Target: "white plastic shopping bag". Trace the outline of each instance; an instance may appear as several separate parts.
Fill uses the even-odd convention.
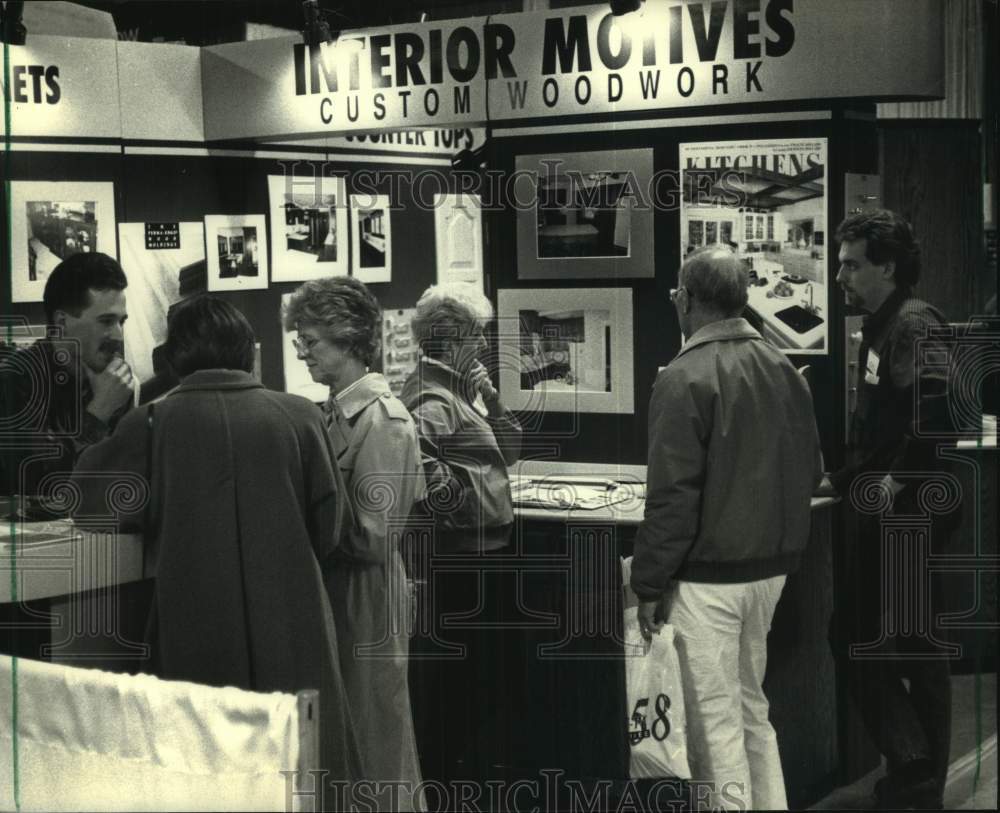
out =
[[[630,746],[630,775],[632,779],[671,777],[689,779],[691,775],[687,757],[685,712],[679,663],[674,641],[674,628],[667,623],[646,643],[640,632],[637,608],[627,598],[624,614],[624,629],[628,718],[628,738]],[[623,560],[627,586],[631,561]]]

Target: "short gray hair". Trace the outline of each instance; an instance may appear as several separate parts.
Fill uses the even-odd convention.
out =
[[[747,304],[748,298],[749,273],[746,265],[729,247],[711,246],[692,253],[682,265],[678,283],[687,290],[689,295],[710,309],[731,317],[739,316]]]
[[[440,341],[451,337],[458,338],[471,327],[485,323],[493,316],[493,307],[487,297],[474,285],[467,283],[448,283],[430,286],[421,296],[416,305],[416,312],[411,322],[413,333],[423,353],[433,359],[440,355]]]
[[[372,366],[380,351],[382,311],[378,301],[363,283],[353,277],[330,277],[306,282],[293,293],[283,311],[282,318],[285,331],[297,330],[311,325],[320,330],[328,340],[345,346],[349,352],[367,367]]]

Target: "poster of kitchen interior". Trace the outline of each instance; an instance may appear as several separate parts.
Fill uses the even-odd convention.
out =
[[[653,167],[652,149],[632,149],[522,156],[516,158],[515,196],[517,201],[532,201],[533,205],[520,207],[517,217],[518,277],[524,279],[653,277],[653,209],[650,196]]]
[[[583,412],[632,414],[634,410],[632,288],[602,289],[503,289],[498,292],[498,339],[501,394],[507,406],[518,411]]]
[[[389,197],[385,195],[361,195],[351,197],[351,218],[353,254],[352,275],[365,283],[391,282],[391,230]]]
[[[776,347],[789,354],[827,354],[829,318],[827,268],[828,231],[827,139],[805,139],[681,143],[679,150],[683,191],[681,214],[681,259],[701,247],[718,244],[730,246],[747,263],[750,280],[746,318]]]
[[[347,202],[344,179],[336,177],[318,177],[268,176],[270,220],[270,238],[272,254],[271,282],[298,282],[330,276],[347,275],[349,266],[347,227]]]
[[[393,309],[384,311],[382,331],[382,370],[392,392],[397,396],[401,393],[405,381],[415,368],[418,360],[417,345],[412,333],[411,324],[416,309]]]
[[[42,302],[46,282],[50,273],[60,262],[78,252],[100,252],[117,258],[114,184],[109,182],[45,182],[24,181],[10,183],[10,227],[13,277],[12,282],[12,302]]]
[[[128,276],[127,300],[129,317],[124,324],[125,359],[142,385],[144,402],[177,383],[166,368],[162,349],[166,339],[168,318],[172,308],[187,296],[203,292],[206,286],[204,227],[203,222],[182,222],[178,223],[121,223],[118,228],[122,265]],[[157,379],[162,379],[164,386],[158,386]]]
[[[206,215],[204,219],[206,253],[208,273],[208,290],[212,292],[263,289],[268,288],[268,272],[266,224],[265,215]]]
[[[297,335],[297,331],[283,331],[282,340],[282,355],[285,392],[302,396],[315,403],[323,403],[328,399],[329,389],[327,385],[316,383],[313,379],[305,361],[298,358],[298,354],[293,342]],[[283,314],[292,295],[292,293],[282,294],[282,312]]]

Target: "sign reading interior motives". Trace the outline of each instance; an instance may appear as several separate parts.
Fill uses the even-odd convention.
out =
[[[604,3],[556,12],[513,14],[343,33],[337,42],[309,46],[291,39],[224,45],[206,49],[204,67],[208,137],[265,136],[403,127],[440,126],[544,117],[838,97],[936,97],[942,91],[941,6],[937,0],[852,0],[849,10],[827,0],[648,0],[641,12],[615,17]],[[883,54],[876,72],[863,60],[844,59],[844,41],[856,52]],[[894,48],[884,49],[885,31],[893,31]]]

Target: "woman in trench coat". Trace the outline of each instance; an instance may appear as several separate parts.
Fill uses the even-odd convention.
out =
[[[306,363],[313,379],[330,387],[325,410],[330,438],[356,518],[356,529],[337,552],[325,575],[337,625],[342,670],[360,740],[366,779],[398,784],[393,792],[388,784],[378,796],[379,809],[421,809],[423,800],[412,795],[421,781],[408,690],[409,598],[399,546],[414,501],[423,494],[424,480],[413,422],[403,404],[394,397],[383,374],[368,371],[380,351],[381,307],[363,283],[353,278],[337,277],[307,282],[293,294],[284,312],[284,329],[298,331],[295,341],[298,357]]]

